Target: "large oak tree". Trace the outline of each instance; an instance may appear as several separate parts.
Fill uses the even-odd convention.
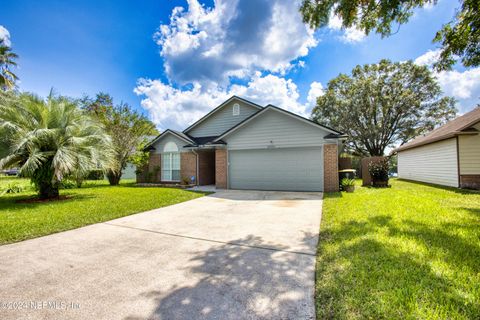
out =
[[[329,82],[326,93],[318,98],[316,107],[312,110],[312,118],[319,122],[336,128],[348,135],[346,146],[351,152],[360,155],[383,156],[387,147],[398,144],[402,144],[413,138],[430,130],[455,116],[455,99],[448,97],[441,97],[442,92],[430,70],[423,66],[419,66],[410,61],[401,63],[392,63],[388,60],[382,60],[377,64],[369,64],[355,67],[352,71],[351,75],[341,74]]]

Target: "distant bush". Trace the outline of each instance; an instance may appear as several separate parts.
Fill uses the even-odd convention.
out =
[[[88,174],[86,179],[89,180],[103,180],[104,178],[104,174],[103,170],[91,170]]]
[[[72,189],[77,188],[77,183],[73,181],[68,179],[65,179],[61,181],[59,187],[61,189]]]

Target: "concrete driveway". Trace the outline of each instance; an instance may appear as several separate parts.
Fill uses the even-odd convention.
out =
[[[322,205],[322,193],[263,192],[259,191],[223,191],[212,195],[175,205],[40,238],[0,247],[0,319],[166,319],[314,319],[314,278],[315,256]]]

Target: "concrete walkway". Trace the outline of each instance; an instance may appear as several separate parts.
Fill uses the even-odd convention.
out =
[[[269,319],[314,319],[314,270],[322,203],[322,193],[261,192],[257,191],[222,191],[215,194],[179,204],[69,231],[0,247],[0,319]]]

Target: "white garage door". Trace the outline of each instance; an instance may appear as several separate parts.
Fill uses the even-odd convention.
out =
[[[231,189],[273,190],[296,191],[323,191],[323,156],[321,147],[314,148],[293,148],[250,150],[235,150],[229,151],[229,183]]]

